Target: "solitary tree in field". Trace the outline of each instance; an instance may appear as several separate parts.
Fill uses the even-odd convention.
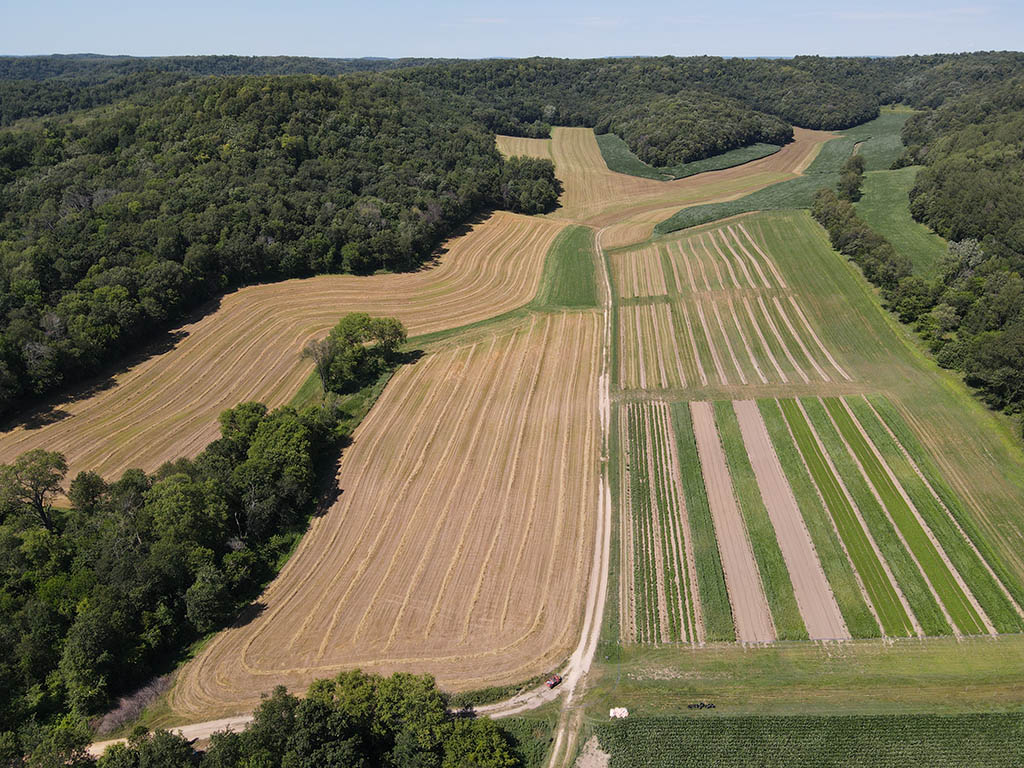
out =
[[[335,346],[329,338],[318,340],[310,340],[302,350],[302,357],[312,359],[325,392],[329,389],[330,372],[336,353]]]
[[[61,491],[61,485],[68,469],[65,457],[60,452],[49,452],[42,449],[34,449],[23,454],[16,459],[13,465],[0,465],[0,506],[5,512],[21,508],[33,513],[44,527],[51,532],[56,528],[52,514],[52,497]]]

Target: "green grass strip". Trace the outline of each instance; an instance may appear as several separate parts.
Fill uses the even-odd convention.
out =
[[[910,549],[958,628],[965,634],[984,634],[986,630],[979,615],[952,574],[911,508],[839,399],[832,397],[823,400],[825,406],[866,473]]]
[[[808,639],[808,634],[797,604],[790,576],[777,540],[776,532],[764,504],[754,472],[749,460],[735,413],[729,401],[715,401],[714,406],[716,424],[726,457],[733,486],[745,523],[779,640],[793,640]]]
[[[801,401],[808,416],[874,539],[924,633],[929,636],[947,635],[952,632],[937,601],[872,491],[856,462],[847,449],[847,445],[832,423],[824,406],[818,398],[802,398]]]
[[[595,308],[598,304],[594,249],[594,233],[589,227],[571,226],[559,233],[552,244],[546,258],[538,292],[530,306],[535,309],[570,308]]]
[[[670,405],[677,442],[680,475],[684,490],[693,546],[706,639],[710,641],[735,641],[735,629],[718,546],[705,489],[688,403],[683,402]]]
[[[813,542],[817,554],[847,627],[854,638],[880,637],[880,629],[865,600],[854,571],[806,467],[790,435],[784,418],[775,400],[759,400],[758,405],[772,441],[773,446],[785,473]]]
[[[779,405],[800,450],[808,470],[816,483],[878,616],[885,634],[892,637],[909,636],[913,634],[913,626],[876,553],[862,527],[839,482],[825,458],[803,414],[794,399],[779,400]]]
[[[606,165],[612,171],[640,177],[663,181],[684,178],[704,172],[729,168],[771,155],[780,150],[780,145],[757,143],[732,150],[700,160],[664,167],[654,167],[639,159],[632,151],[624,140],[614,133],[596,134],[596,139]]]
[[[979,530],[975,521],[960,498],[947,483],[928,453],[889,400],[881,395],[868,395],[868,400],[914,461],[929,484],[1005,587],[1019,604],[1024,604],[1024,591],[1018,578],[1006,565]]]
[[[635,405],[630,408],[631,480],[631,491],[634,504],[634,565],[635,571],[634,586],[636,590],[638,639],[642,642],[654,642],[659,639],[653,539],[651,528],[650,487],[645,451],[646,435],[640,406]]]
[[[645,406],[652,428],[653,461],[657,477],[656,484],[663,564],[663,582],[669,620],[669,640],[678,641],[685,639],[687,623],[680,610],[685,592],[685,563],[679,562],[678,553],[674,544],[675,540],[673,522],[679,520],[678,501],[673,494],[669,476],[671,458],[667,451],[668,439],[663,421],[658,416],[658,406]]]
[[[846,401],[890,468],[965,583],[999,633],[1024,631],[1024,623],[979,556],[971,547],[949,514],[931,492],[911,465],[897,443],[884,427],[866,400],[861,397],[847,397]]]

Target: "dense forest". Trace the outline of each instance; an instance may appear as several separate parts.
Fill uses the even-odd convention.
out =
[[[68,468],[61,455],[37,449],[0,468],[0,759],[7,761],[43,748],[49,732],[42,724],[100,714],[118,697],[166,669],[190,643],[221,626],[257,595],[301,534],[324,477],[332,476],[338,441],[336,407],[329,403],[299,412],[285,407],[270,413],[260,403],[244,403],[220,415],[221,436],[196,457],[167,464],[151,476],[132,469],[112,483],[89,471],[71,479],[66,510],[53,504]]]

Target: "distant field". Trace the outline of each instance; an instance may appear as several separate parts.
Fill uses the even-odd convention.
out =
[[[667,182],[641,178],[611,171],[606,164],[592,129],[555,127],[549,140],[497,136],[497,145],[504,155],[525,155],[552,159],[564,188],[559,207],[550,217],[569,220],[597,228],[613,225],[626,225],[630,234],[636,232],[649,234],[653,224],[680,206],[740,197],[760,188],[800,175],[821,144],[833,135],[826,132],[796,129],[795,141],[770,156],[734,167]],[[648,221],[653,211],[659,212],[657,217]],[[609,247],[614,244],[610,240],[603,245]],[[623,244],[620,237],[615,244]]]
[[[880,170],[865,174],[862,199],[855,205],[858,215],[875,231],[886,238],[900,252],[907,255],[911,260],[915,274],[929,279],[937,276],[948,251],[947,242],[928,227],[914,220],[909,213],[908,193],[913,186],[919,167],[915,166],[894,170]]]
[[[613,171],[656,180],[670,180],[683,178],[707,171],[726,169],[771,155],[780,150],[780,145],[758,143],[732,150],[704,159],[669,167],[659,168],[651,166],[639,159],[621,138],[614,134],[607,133],[596,136],[597,142],[608,168]]]
[[[248,400],[260,400],[272,407],[287,402],[308,376],[312,365],[298,356],[306,341],[324,334],[346,312],[360,311],[399,317],[413,335],[475,322],[527,304],[539,290],[547,253],[565,225],[558,222],[499,212],[473,227],[469,233],[448,242],[438,262],[413,273],[367,276],[333,275],[244,288],[224,297],[216,310],[179,331],[182,337],[170,350],[144,360],[96,387],[63,401],[0,436],[0,461],[10,461],[22,452],[38,447],[65,452],[70,468],[69,480],[80,470],[94,470],[111,479],[130,466],[152,471],[165,461],[198,453],[218,434],[217,416],[223,410]]]
[[[902,154],[903,148],[900,139],[900,129],[912,113],[908,110],[884,109],[879,117],[865,124],[840,132],[840,136],[825,144],[801,177],[771,185],[747,195],[726,201],[692,205],[667,217],[654,228],[655,234],[663,234],[752,211],[810,207],[817,190],[824,187],[833,187],[838,180],[839,168],[855,149],[865,157],[868,171],[888,168]]]
[[[200,719],[247,711],[275,683],[299,690],[313,680],[353,666],[371,672],[430,671],[446,690],[463,690],[515,683],[549,671],[564,660],[578,640],[591,563],[599,438],[597,398],[601,337],[600,315],[592,310],[534,314],[436,346],[423,360],[399,370],[345,451],[338,471],[339,495],[332,508],[315,520],[289,564],[259,599],[263,610],[250,621],[219,634],[183,671],[172,693],[171,706],[178,717]]]

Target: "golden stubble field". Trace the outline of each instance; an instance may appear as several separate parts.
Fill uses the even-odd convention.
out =
[[[517,682],[556,667],[577,642],[590,572],[599,476],[598,371],[601,349],[601,315],[592,311],[529,315],[500,330],[475,333],[399,370],[347,449],[337,473],[341,497],[322,517],[316,518],[296,553],[259,601],[259,613],[249,621],[219,634],[183,671],[170,699],[174,712],[183,718],[207,718],[247,711],[275,684],[299,691],[315,679],[355,666],[371,672],[430,671],[444,689],[457,690]]]
[[[613,248],[641,241],[649,237],[656,223],[669,217],[682,207],[736,199],[769,185],[799,176],[814,158],[823,143],[835,137],[831,132],[794,128],[794,141],[770,156],[728,169],[703,173],[679,180],[663,182],[610,171],[604,161],[592,129],[557,127],[552,129],[552,139],[528,139],[498,136],[498,148],[505,156],[522,155],[552,159],[564,188],[559,209],[549,216],[556,219],[566,219],[598,228],[606,228],[602,241],[604,248]]]
[[[58,402],[50,410],[57,418],[39,428],[16,427],[0,435],[0,462],[9,462],[22,452],[40,447],[64,453],[70,466],[69,479],[81,470],[95,470],[110,480],[131,466],[151,471],[167,460],[196,454],[218,435],[217,414],[244,401],[260,400],[272,408],[287,402],[310,373],[311,364],[299,356],[306,341],[323,335],[343,314],[355,311],[400,318],[412,335],[455,327],[497,315],[528,303],[536,293],[547,252],[564,223],[498,211],[446,245],[436,263],[412,273],[365,276],[329,275],[244,288],[222,298],[218,310],[180,329],[184,337],[169,351],[150,358],[116,375],[111,385],[90,396]]]

